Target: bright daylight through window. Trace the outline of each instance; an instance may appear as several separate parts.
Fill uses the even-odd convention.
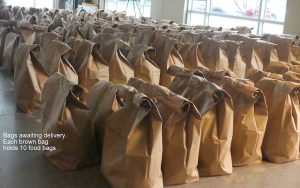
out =
[[[105,3],[105,10],[109,10],[126,11],[127,15],[132,16],[141,17],[139,16],[150,17],[151,4],[151,0],[106,0]]]
[[[259,34],[266,33],[282,34],[283,32],[284,21],[285,17],[287,0],[189,0],[187,16],[187,23],[191,25],[208,25],[217,27],[221,26],[225,28],[231,28],[237,26],[248,26],[254,28],[253,33]]]

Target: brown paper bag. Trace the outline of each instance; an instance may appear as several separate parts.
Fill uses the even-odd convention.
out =
[[[265,37],[264,35],[264,39],[270,42],[277,44],[277,50],[278,56],[280,61],[291,64],[291,49],[293,41],[293,39],[285,38],[277,36],[270,35],[266,35]]]
[[[190,78],[194,75],[197,76],[204,78],[205,78],[204,74],[199,70],[195,69],[188,69],[182,68],[175,66],[171,66],[168,70],[168,74],[175,76],[174,80],[171,83],[168,88],[173,92],[176,94],[181,95],[184,91],[189,83]]]
[[[121,84],[126,84],[128,80],[132,77],[134,77],[134,71],[132,66],[128,61],[122,52],[121,49],[128,48],[127,44],[120,40],[117,40],[114,48],[114,52],[112,56],[111,60],[109,64],[109,80],[114,83]]]
[[[206,38],[205,37],[202,41],[202,47],[201,49],[202,55],[204,62],[204,66],[210,68],[210,69],[221,70],[228,69],[228,59],[224,50],[224,43],[222,42],[216,41],[212,39]]]
[[[92,40],[97,34],[100,30],[101,32],[101,27],[100,23],[99,23],[92,21],[86,21],[83,25],[81,32],[84,38],[88,40]]]
[[[134,77],[134,72],[133,68],[126,58],[125,56],[130,50],[131,49],[127,43],[119,39],[115,36],[110,34],[98,34],[93,40],[97,45],[97,50],[102,57],[108,62],[109,66],[109,80],[114,83],[119,84],[126,84],[130,77]]]
[[[240,81],[237,79],[226,76],[206,72],[206,77],[211,81],[223,88],[232,98],[234,110],[233,138],[231,148],[232,161],[234,166],[240,166],[261,163],[262,159],[261,148],[264,134],[267,122],[267,109],[264,95],[259,89],[255,88],[253,83]],[[171,75],[177,75],[169,87],[174,93],[182,93],[187,86],[192,74],[184,74],[179,70],[173,70]],[[193,75],[202,76],[196,73],[198,72],[193,72]]]
[[[287,81],[290,81],[300,83],[300,74],[295,72],[289,71],[283,74],[283,79]]]
[[[163,35],[157,38],[154,42],[153,47],[154,47],[156,51],[156,55],[153,57],[154,61],[159,67],[161,71],[160,80],[160,85],[167,86],[169,85],[174,78],[166,73],[168,69],[171,65],[175,65],[180,67],[184,67],[183,61],[182,58],[175,47],[176,40],[175,42],[175,40]]]
[[[105,127],[104,124],[105,120],[113,113],[118,110],[119,110],[118,101],[116,93],[124,93],[123,95],[127,94],[125,93],[137,93],[137,91],[133,88],[126,87],[125,85],[117,85],[110,82],[104,81],[99,81],[91,90],[89,93],[88,99],[87,103],[90,110],[90,116],[92,120],[93,126],[95,127],[96,135],[98,143],[98,148],[100,148],[100,156],[102,156],[102,152],[104,136]],[[123,100],[122,102],[124,103],[128,102]],[[111,93],[115,93],[116,94],[111,94]]]
[[[106,62],[110,63],[113,55],[114,54],[114,50],[116,45],[116,41],[118,40],[116,36],[111,34],[107,34],[99,33],[94,37],[92,41],[98,45],[98,50],[101,55],[102,55]]]
[[[136,25],[132,23],[123,23],[119,25],[118,24],[118,29],[123,32],[128,33],[134,33],[136,31],[137,25]]]
[[[110,81],[111,81],[115,83],[126,84],[128,80],[130,77],[134,77],[134,73],[133,68],[126,58],[127,55],[131,48],[129,47],[128,43],[125,42],[119,39],[114,35],[109,34],[105,34],[99,33],[93,40],[97,45],[97,49],[100,55],[108,62],[110,69]]]
[[[193,103],[182,97],[171,92],[166,87],[146,83],[136,78],[129,79],[128,85],[135,87],[139,91],[144,93],[148,96],[157,100],[157,105],[163,119],[163,154],[162,169],[164,180],[164,185],[169,185],[189,183],[197,181],[199,177],[197,170],[200,142],[200,115]]]
[[[292,45],[291,50],[291,63],[296,65],[300,65],[300,47],[298,46]]]
[[[265,97],[261,90],[255,87],[253,83],[238,80],[238,79],[227,77],[213,76],[208,78],[208,80],[213,82],[222,87],[231,97],[233,102],[234,112],[234,122],[233,135],[231,149],[232,160],[234,166],[240,166],[256,164],[262,162],[262,153],[261,149],[264,135],[266,128],[268,117],[268,112]]]
[[[278,62],[279,60],[278,55],[276,49],[276,44],[260,40],[258,40],[255,46],[255,51],[258,56],[263,64],[264,69],[269,66],[270,63],[273,62]]]
[[[245,26],[236,26],[234,30],[237,31],[238,31],[239,34],[250,34],[253,29],[254,28],[252,28]]]
[[[3,53],[5,45],[6,37],[6,36],[9,32],[10,31],[9,28],[4,27],[0,27],[0,66],[2,66],[3,62]]]
[[[135,38],[133,33],[117,32],[115,35],[120,39],[128,44],[130,45],[128,46],[134,46],[135,44]]]
[[[284,74],[284,73],[289,71],[291,69],[292,65],[281,61],[275,61],[277,62],[272,62],[268,65],[269,66],[264,69],[266,70],[264,71],[271,72],[279,74]]]
[[[102,31],[102,33],[107,34],[114,34],[118,32],[118,29],[113,27],[106,27],[108,28],[104,28]]]
[[[254,50],[257,42],[257,39],[253,38],[251,38],[241,35],[228,35],[226,38],[227,40],[242,41],[244,42],[241,45],[240,50],[242,58],[245,62],[247,66],[247,69],[250,69],[263,70],[263,64]]]
[[[16,26],[17,28],[17,32],[20,33],[21,41],[22,43],[35,44],[39,44],[39,39],[41,34],[46,33],[48,28],[46,27],[41,26],[37,25],[29,24],[31,23],[26,22],[23,20],[24,21],[19,21]]]
[[[14,70],[14,65],[13,61],[15,54],[15,50],[18,45],[20,40],[20,36],[19,35],[12,32],[11,32],[7,34],[5,40],[5,44],[3,52],[3,67],[7,70],[11,72]]]
[[[81,33],[79,29],[81,25],[79,22],[73,22],[72,24],[67,27],[66,39],[67,38],[68,38],[72,36],[73,37],[79,38],[80,39],[84,39],[84,37],[82,33]]]
[[[226,76],[236,78],[238,77],[229,69],[223,70],[215,70],[204,67],[199,66],[196,70],[198,70],[202,72],[204,76],[204,77],[209,76],[223,76],[221,77]]]
[[[200,42],[202,40],[203,36],[202,34],[198,33],[196,33],[188,31],[189,32],[183,32],[181,40],[182,43],[191,43],[196,44]]]
[[[262,71],[251,69],[247,71],[247,78],[251,80],[255,83],[259,81],[260,80],[265,77],[279,80],[284,80],[283,75],[270,72]]]
[[[58,27],[62,27],[66,28],[66,24],[67,23],[63,22],[62,17],[59,12],[55,14],[53,18],[53,23],[49,26],[49,30],[51,31],[57,28]]]
[[[151,47],[142,44],[138,44],[133,47],[129,52],[127,56],[128,61],[132,64],[134,71],[134,76],[141,79],[146,82],[158,85],[160,80],[160,70],[158,67],[151,58],[151,54],[155,53],[155,50]]]
[[[182,95],[193,102],[202,116],[200,123],[201,129],[201,136],[198,166],[199,176],[208,176],[223,175],[232,173],[232,161],[230,149],[233,131],[233,107],[231,97],[226,92],[216,85],[207,81],[203,78],[196,76],[192,76],[185,90]]]
[[[101,168],[101,171],[112,187],[137,188],[163,188],[163,183],[161,170],[162,150],[162,124],[160,115],[156,106],[150,99],[141,93],[137,93],[124,95],[118,92],[107,92],[106,95],[115,96],[120,99],[118,100],[119,109],[110,115],[104,122],[105,130]],[[125,100],[125,105],[120,101]]]
[[[57,148],[56,150],[50,151],[46,151],[46,157],[56,166],[63,170],[72,170],[84,167],[88,165],[92,165],[99,162],[99,157],[96,142],[94,130],[92,126],[88,108],[83,102],[78,99],[82,93],[83,89],[59,73],[54,73],[46,82],[42,94],[42,116],[43,134],[65,134],[65,139],[49,138],[49,146]]]
[[[232,41],[224,41],[224,50],[228,58],[228,61],[229,69],[234,72],[237,77],[241,78],[245,78],[246,70],[246,64],[243,60],[240,53],[240,43]]]
[[[75,53],[69,56],[70,63],[72,64],[78,74],[79,78],[79,83],[88,93],[94,85],[101,80],[105,80],[108,81],[109,79],[109,68],[105,61],[100,55],[96,49],[96,48],[95,44],[90,42],[90,41],[78,39],[74,37],[70,37],[67,42],[74,51]],[[87,96],[83,95],[85,101],[87,98]]]
[[[293,65],[291,66],[290,67],[291,72],[292,71],[300,74],[300,65]]]
[[[264,78],[256,83],[256,86],[261,89],[264,93],[266,97],[269,115],[268,122],[264,138],[263,145],[262,149],[264,158],[269,161],[276,163],[282,163],[297,160],[299,156],[299,121],[300,113],[299,100],[300,84],[293,82],[284,81],[276,80],[268,78]]]
[[[16,99],[16,103],[19,108],[25,113],[29,114],[35,111],[39,111],[41,108],[41,99],[42,91],[44,84],[48,78],[47,74],[37,57],[36,54],[39,50],[39,45],[32,45],[24,43],[16,47],[14,62],[15,72],[14,77],[15,83]]]
[[[41,58],[46,71],[47,71],[48,75],[51,75],[57,72],[58,72],[65,76],[66,78],[75,83],[78,83],[78,76],[75,70],[64,55],[71,51],[71,47],[69,46],[65,43],[58,41],[54,40],[50,40],[46,35],[42,35],[41,38],[41,44],[40,42],[41,50],[41,54],[42,58]],[[44,43],[49,40],[49,43]],[[53,35],[51,36],[55,36],[54,32]],[[47,46],[48,48],[45,47]]]
[[[46,62],[46,54],[49,52],[47,51],[49,47],[48,45],[51,43],[52,40],[59,41],[61,39],[62,39],[59,34],[51,32],[47,32],[49,33],[43,33],[40,38],[39,45],[41,50],[40,54],[41,62],[45,68],[47,66],[43,63]]]
[[[135,40],[135,44],[144,44],[150,46],[152,46],[154,42],[155,41],[158,34],[156,30],[144,30],[138,29],[136,35]]]
[[[194,69],[198,67],[199,66],[204,66],[204,61],[202,57],[201,49],[201,45],[200,43],[198,44],[184,43],[186,44],[182,44],[181,48],[179,49],[179,53],[183,59],[184,67],[188,69]]]

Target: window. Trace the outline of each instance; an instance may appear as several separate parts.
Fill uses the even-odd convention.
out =
[[[260,34],[265,33],[282,34],[283,32],[284,21],[285,17],[287,0],[189,0],[187,15],[187,23],[191,25],[208,25],[217,27],[221,26],[228,29],[237,26],[246,26],[254,28],[253,33]]]
[[[106,11],[111,10],[123,11],[126,10],[126,14],[129,16],[131,16],[140,17],[141,15],[145,17],[150,17],[151,5],[151,0],[105,0],[105,9]]]
[[[54,4],[54,0],[7,0],[5,1],[7,5],[17,6],[26,7],[30,7],[43,8],[47,7],[45,8],[53,8]]]

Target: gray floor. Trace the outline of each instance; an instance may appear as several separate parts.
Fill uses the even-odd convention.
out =
[[[109,187],[101,175],[99,166],[90,167],[78,171],[66,172],[62,172],[48,162],[42,152],[12,152],[2,151],[2,133],[31,133],[29,132],[41,133],[40,119],[34,117],[30,118],[23,114],[16,112],[15,104],[13,79],[12,75],[4,71],[0,70],[0,144],[0,188],[61,188],[89,188],[96,187],[104,188]],[[256,166],[235,168],[233,174],[228,176],[206,178],[202,178],[197,182],[192,184],[177,186],[173,188],[194,188],[198,187],[211,188],[232,188],[230,187],[239,188],[300,188],[300,161],[279,165],[277,164],[265,163]]]

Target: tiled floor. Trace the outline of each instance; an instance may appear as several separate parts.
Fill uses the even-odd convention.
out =
[[[109,187],[105,181],[101,176],[99,166],[87,168],[77,171],[67,172],[63,172],[59,170],[47,161],[42,152],[27,152],[23,151],[14,152],[12,151],[8,152],[2,150],[2,133],[31,133],[29,132],[41,133],[40,119],[34,117],[30,118],[23,114],[16,112],[15,104],[13,79],[12,75],[0,70],[0,147],[0,188],[90,188],[94,187],[101,188],[105,188]],[[284,164],[277,164],[265,163],[256,166],[235,168],[233,174],[228,176],[205,178],[201,178],[198,182],[191,184],[176,186],[173,188],[263,188],[300,188],[300,161]]]

